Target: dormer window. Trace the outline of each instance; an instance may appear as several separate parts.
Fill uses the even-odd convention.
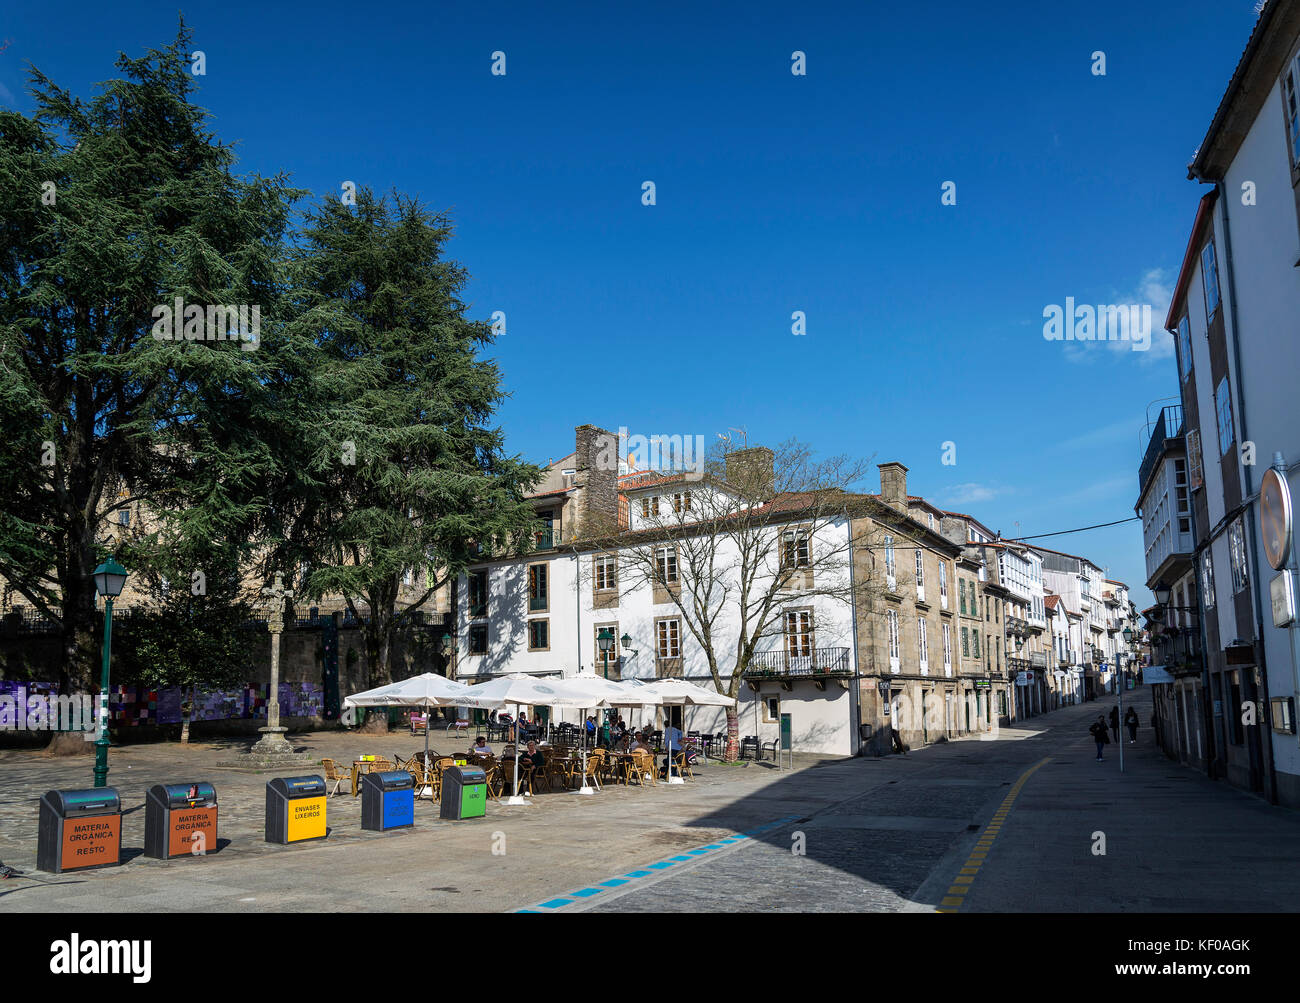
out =
[[[659,500],[658,496],[646,496],[641,498],[641,510],[643,518],[648,518],[657,517],[659,513]]]

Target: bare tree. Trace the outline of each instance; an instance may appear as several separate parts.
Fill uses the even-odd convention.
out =
[[[622,485],[623,491],[658,486],[657,509],[644,512],[635,527],[576,542],[575,549],[616,555],[619,592],[653,591],[656,603],[670,604],[702,654],[718,692],[735,698],[756,656],[786,634],[785,614],[793,602],[843,603],[850,609],[873,610],[886,585],[876,573],[873,552],[881,546],[882,526],[901,521],[901,515],[872,496],[853,491],[870,471],[870,461],[837,456],[818,461],[808,446],[791,440],[774,451],[761,447],[736,448],[725,438],[710,453],[703,476],[655,471]],[[726,760],[739,756],[738,711],[728,707]],[[660,675],[681,675],[681,657],[661,656],[656,637],[656,662]],[[681,638],[667,638],[668,645],[680,651]]]

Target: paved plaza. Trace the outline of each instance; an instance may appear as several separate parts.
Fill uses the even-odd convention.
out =
[[[1300,870],[1294,866],[1300,816],[1194,774],[1161,756],[1147,728],[1127,751],[1126,773],[1120,774],[1116,747],[1098,764],[1085,726],[1114,702],[1112,698],[1039,717],[996,738],[945,743],[885,759],[797,757],[793,772],[768,763],[702,766],[694,783],[641,789],[612,787],[593,797],[543,792],[524,808],[490,802],[484,820],[441,821],[436,803],[418,802],[414,830],[378,834],[360,829],[360,798],[330,798],[328,840],[282,847],[263,842],[264,775],[214,768],[243,743],[134,745],[112,749],[110,781],[124,797],[123,867],[56,875],[35,871],[37,801],[47,789],[89,787],[92,762],[17,751],[0,752],[0,860],[26,874],[0,884],[0,912],[39,911],[651,911],[1282,911],[1300,899]],[[143,857],[144,793],[151,784],[208,780],[217,787],[220,807],[220,846],[206,857],[163,862]],[[293,736],[297,747],[349,763],[358,754],[410,755],[424,746],[421,738],[324,732]],[[435,735],[431,745],[448,753],[464,743]],[[1143,719],[1149,720],[1149,698],[1141,690],[1134,695]]]

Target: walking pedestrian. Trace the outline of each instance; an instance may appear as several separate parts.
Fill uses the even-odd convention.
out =
[[[1135,709],[1131,705],[1125,716],[1124,722],[1130,734],[1130,744],[1135,744],[1136,740],[1136,735],[1139,724],[1139,719]]]
[[[1103,750],[1105,745],[1109,743],[1107,724],[1105,717],[1099,714],[1097,721],[1093,723],[1089,730],[1095,740],[1097,748],[1097,761],[1103,761]]]
[[[1114,737],[1114,741],[1118,742],[1120,737],[1120,720],[1118,706],[1111,708],[1109,719],[1110,728]]]

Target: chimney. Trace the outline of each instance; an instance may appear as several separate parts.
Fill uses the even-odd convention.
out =
[[[774,451],[766,447],[756,446],[728,452],[725,456],[725,477],[728,484],[739,489],[747,499],[769,501],[774,493]]]
[[[590,424],[575,427],[575,453],[576,483],[580,489],[577,501],[577,533],[584,537],[599,537],[616,531],[619,517],[618,473],[619,445],[618,437],[613,433]]]
[[[878,465],[881,479],[881,493],[884,503],[903,513],[908,511],[906,475],[908,468],[900,462],[893,461]]]

